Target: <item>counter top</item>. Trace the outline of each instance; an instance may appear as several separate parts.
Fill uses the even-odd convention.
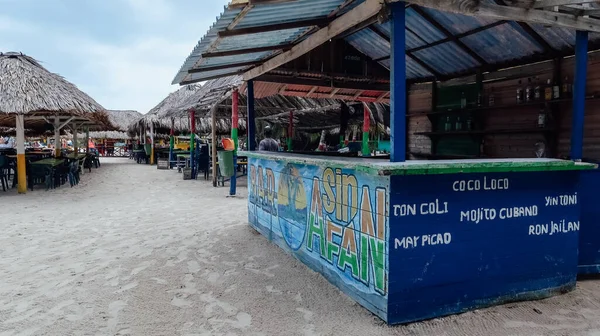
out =
[[[350,157],[336,157],[305,155],[282,152],[256,152],[240,151],[238,155],[253,158],[277,161],[284,161],[297,164],[312,165],[326,165],[332,168],[353,169],[375,175],[387,176],[394,175],[427,175],[473,173],[557,171],[585,170],[597,168],[596,164],[577,162],[567,160],[549,159],[486,159],[429,161],[425,160],[411,160],[399,163],[394,163],[384,160]]]

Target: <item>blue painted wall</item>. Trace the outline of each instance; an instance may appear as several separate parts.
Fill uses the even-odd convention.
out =
[[[579,274],[596,274],[600,273],[600,205],[597,198],[600,190],[600,168],[594,170],[581,172],[581,179],[579,196],[581,203],[581,225],[579,251]]]
[[[580,209],[577,192],[578,172],[538,172],[532,173],[433,175],[435,176],[395,176],[391,178],[390,196],[389,291],[388,323],[402,323],[440,316],[505,302],[545,297],[555,293],[574,289],[576,280]]]
[[[323,167],[301,165],[249,158],[249,222],[255,229],[314,270],[322,274],[331,282],[362,305],[383,319],[387,320],[388,274],[388,229],[389,177],[371,176],[347,169],[339,170]]]

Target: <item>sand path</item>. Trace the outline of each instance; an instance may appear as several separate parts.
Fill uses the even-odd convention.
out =
[[[246,226],[246,187],[241,188],[241,198],[225,199],[226,188],[214,189],[206,181],[183,181],[177,173],[135,164],[126,159],[105,159],[101,168],[83,177],[83,183],[72,189],[65,187],[49,192],[38,190],[23,196],[0,192],[0,336],[51,335],[388,335],[600,335],[600,280],[580,282],[578,290],[574,293],[543,301],[513,304],[405,326],[390,328],[338,291],[319,275],[312,272]]]

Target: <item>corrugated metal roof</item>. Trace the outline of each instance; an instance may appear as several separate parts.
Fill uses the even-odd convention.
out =
[[[550,28],[535,24],[525,25],[512,22],[505,23],[487,18],[476,18],[411,5],[406,12],[406,44],[410,57],[406,58],[407,78],[428,80],[435,76],[453,77],[474,71],[482,66],[504,65],[508,62],[513,65],[521,60],[530,63],[535,55],[535,61],[554,58],[561,53],[572,52],[575,42],[575,32],[562,28]],[[364,1],[358,0],[334,15],[334,11],[342,5],[347,4],[346,0],[297,0],[288,2],[257,4],[249,9],[227,8],[194,49],[172,83],[186,83],[229,74],[236,71],[248,70],[249,66],[189,74],[190,69],[265,60],[275,55],[279,51],[267,51],[241,55],[202,59],[202,53],[282,45],[297,43],[309,35],[310,28],[304,27],[268,32],[218,38],[218,32],[223,32],[235,22],[235,29],[257,28],[275,24],[286,24],[313,19],[322,19],[341,14]],[[346,41],[356,49],[389,69],[391,24],[387,23],[378,23],[345,37]],[[600,34],[590,34],[590,42],[600,42]],[[494,0],[482,0],[489,3]]]

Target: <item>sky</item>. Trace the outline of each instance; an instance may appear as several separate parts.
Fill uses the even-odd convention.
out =
[[[57,73],[73,83],[107,109],[116,110],[136,110],[145,114],[169,94],[179,88],[171,82],[189,54],[223,10],[229,0],[0,0],[0,52],[14,51],[23,53],[36,59],[51,72]]]

